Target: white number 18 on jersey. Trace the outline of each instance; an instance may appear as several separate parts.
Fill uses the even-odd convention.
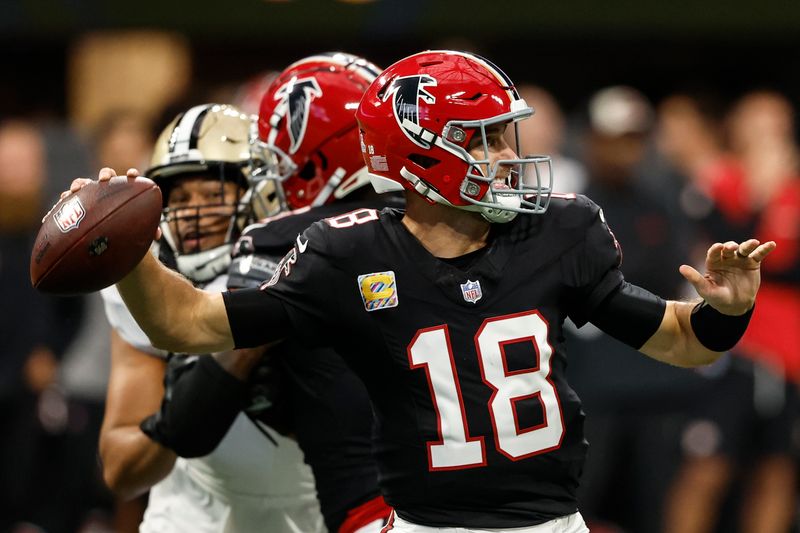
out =
[[[564,432],[562,415],[556,389],[550,379],[552,348],[547,341],[548,324],[536,310],[522,313],[488,319],[483,322],[474,338],[483,381],[493,392],[488,405],[494,430],[495,445],[498,451],[513,461],[550,451],[560,445]],[[407,349],[411,368],[422,368],[426,370],[437,418],[440,440],[427,442],[429,470],[449,470],[477,467],[487,464],[484,438],[470,436],[447,326],[442,325],[418,331]],[[504,345],[532,341],[538,355],[538,368],[510,372],[505,366]],[[537,397],[543,408],[544,420],[538,426],[520,429],[516,409],[517,401]]]

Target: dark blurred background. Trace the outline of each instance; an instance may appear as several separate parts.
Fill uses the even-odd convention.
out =
[[[578,105],[590,91],[610,84],[631,83],[656,99],[690,83],[713,83],[723,94],[734,95],[748,88],[767,86],[783,90],[795,98],[800,92],[800,3],[789,1],[706,0],[702,2],[679,0],[670,2],[565,0],[557,2],[517,1],[467,2],[432,0],[335,1],[331,0],[262,1],[250,0],[174,2],[153,0],[124,1],[110,0],[10,0],[0,3],[0,45],[5,52],[0,60],[3,73],[1,112],[5,114],[24,110],[65,115],[70,107],[64,88],[77,45],[87,32],[121,32],[145,28],[174,31],[186,37],[193,63],[192,91],[202,92],[221,83],[247,79],[259,70],[282,68],[288,61],[322,50],[340,49],[364,55],[383,67],[401,57],[425,48],[465,45],[495,60],[515,81],[532,81],[554,91],[561,104],[569,108]]]
[[[522,132],[523,149],[553,154],[556,191],[585,193],[600,204],[624,251],[623,271],[628,279],[671,299],[693,296],[676,269],[683,262],[699,264],[710,241],[751,238],[778,240],[779,248],[764,264],[762,289],[750,329],[737,348],[709,367],[690,371],[655,363],[588,326],[570,330],[568,344],[570,380],[584,401],[591,446],[580,493],[581,511],[595,533],[781,533],[798,531],[797,464],[799,443],[797,385],[800,381],[800,161],[795,110],[800,101],[800,2],[771,0],[576,1],[333,0],[229,1],[0,0],[0,463],[0,533],[136,532],[146,499],[120,502],[104,487],[95,457],[109,365],[108,328],[98,295],[55,299],[32,291],[28,278],[29,253],[42,216],[75,176],[93,176],[101,166],[147,168],[155,135],[180,109],[207,102],[232,103],[253,114],[273,73],[302,57],[318,52],[339,50],[361,55],[382,66],[425,48],[452,48],[477,52],[497,64],[515,81],[537,113]]]

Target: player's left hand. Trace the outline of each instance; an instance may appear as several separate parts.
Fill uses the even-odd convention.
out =
[[[720,313],[737,316],[745,313],[753,306],[760,284],[760,264],[776,247],[774,240],[762,244],[757,240],[751,239],[740,243],[732,241],[713,244],[708,250],[705,263],[706,274],[702,275],[695,269],[687,265],[681,265],[680,273],[694,286],[699,295]]]

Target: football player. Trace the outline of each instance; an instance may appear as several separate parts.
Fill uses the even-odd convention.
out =
[[[310,56],[288,66],[267,89],[260,104],[256,150],[262,154],[260,161],[267,163],[256,172],[261,178],[275,181],[290,210],[247,227],[234,249],[234,259],[229,271],[229,288],[257,287],[275,273],[275,268],[303,230],[316,221],[362,208],[383,208],[391,196],[376,197],[372,191],[359,146],[354,109],[380,70],[365,60],[342,52]],[[271,402],[278,393],[290,406],[287,431],[292,432],[314,474],[319,500],[329,532],[378,531],[391,512],[380,495],[376,467],[371,448],[372,412],[364,385],[347,367],[341,357],[329,348],[310,350],[295,342],[286,342],[270,351],[267,363],[254,371],[272,373],[271,390],[262,391]],[[161,419],[150,436],[184,454],[184,447],[192,446],[192,454],[203,454],[215,448],[227,428],[223,425],[210,425],[204,402],[209,401],[220,420],[233,420],[231,415],[219,411],[224,407],[220,398],[239,398],[246,390],[257,397],[256,388],[242,381],[227,380],[208,386],[198,374],[202,369],[196,366],[179,374],[171,401],[163,403]],[[237,400],[225,405],[234,413],[241,407]],[[179,428],[172,422],[181,420]]]
[[[114,287],[103,291],[108,318],[112,325],[112,364],[105,416],[100,437],[100,450],[105,481],[116,492],[127,499],[150,490],[149,502],[140,531],[198,532],[249,531],[261,530],[288,533],[324,531],[310,471],[296,443],[244,414],[230,419],[221,443],[202,458],[185,460],[149,437],[158,413],[167,385],[167,398],[178,376],[191,368],[220,380],[237,380],[224,372],[216,372],[219,366],[212,357],[197,359],[156,350],[129,315]],[[160,259],[199,287],[217,291],[224,290],[232,245],[244,226],[260,216],[277,213],[281,205],[274,182],[255,182],[250,175],[257,166],[250,153],[254,120],[229,105],[200,105],[183,112],[167,126],[156,143],[151,167],[146,174],[160,186],[164,202]],[[260,350],[245,354],[237,366],[253,366],[260,358]]]
[[[311,346],[333,346],[364,381],[376,415],[374,445],[383,496],[396,511],[383,531],[424,532],[454,526],[470,532],[485,529],[546,532],[586,532],[574,494],[586,450],[579,400],[564,379],[566,359],[561,330],[567,315],[578,325],[590,322],[649,356],[671,364],[687,366],[707,364],[736,343],[748,323],[759,284],[760,264],[776,245],[752,240],[714,244],[708,250],[705,276],[685,264],[679,270],[693,284],[703,301],[670,302],[626,282],[619,270],[621,252],[598,207],[584,196],[552,196],[547,157],[519,157],[504,139],[505,129],[533,114],[506,75],[490,62],[468,52],[430,51],[409,56],[388,68],[369,86],[357,109],[362,151],[375,187],[406,190],[406,209],[361,209],[315,223],[299,237],[271,279],[260,287],[219,294],[200,290],[181,280],[149,256],[117,285],[128,307],[155,344],[165,349],[199,352],[254,346],[289,337]],[[518,179],[531,164],[540,171],[534,181]],[[113,169],[102,169],[98,177],[109,180]]]

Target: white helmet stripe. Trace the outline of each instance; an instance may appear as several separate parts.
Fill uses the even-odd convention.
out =
[[[170,140],[169,157],[171,159],[182,156],[188,156],[191,150],[196,148],[196,129],[199,125],[196,121],[201,120],[212,106],[210,105],[200,105],[192,108],[185,112],[182,118],[176,125]]]

